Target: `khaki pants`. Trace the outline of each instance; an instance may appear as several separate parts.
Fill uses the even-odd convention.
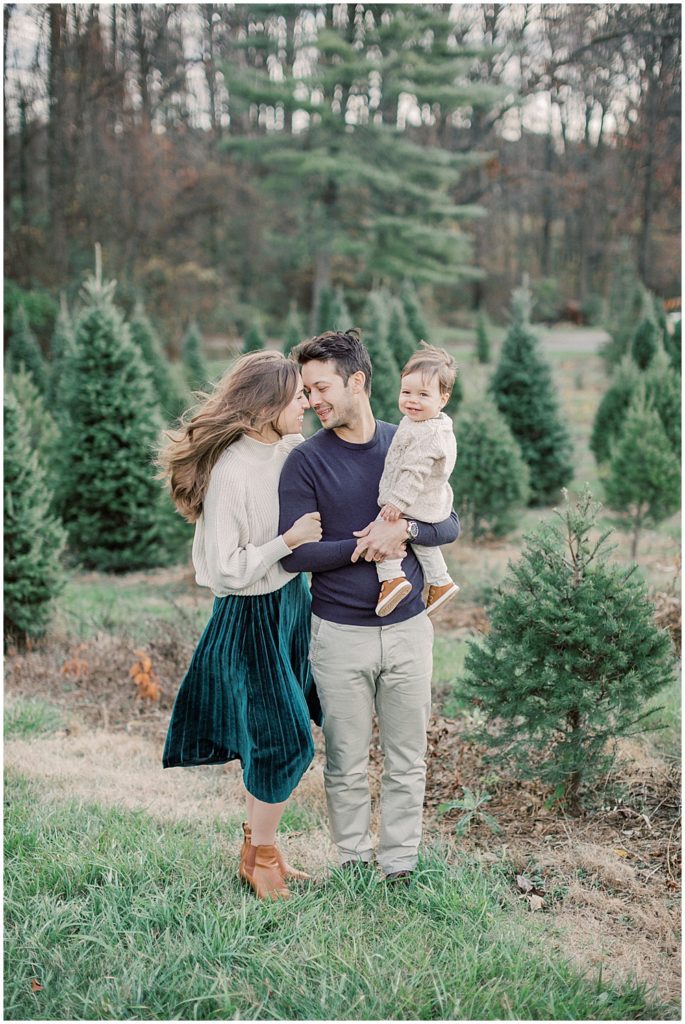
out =
[[[374,705],[378,715],[384,764],[381,792],[381,826],[376,858],[384,873],[414,868],[421,835],[426,766],[427,725],[430,712],[433,626],[425,613],[404,622],[388,626],[366,627],[338,624],[312,616],[311,664],[324,716],[323,728],[326,744],[325,785],[332,838],[337,845],[341,861],[372,859],[368,765]]]

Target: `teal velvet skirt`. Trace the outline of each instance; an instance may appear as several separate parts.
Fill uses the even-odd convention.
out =
[[[197,646],[174,703],[163,755],[163,767],[218,764],[237,759],[241,762],[246,790],[258,799],[271,804],[288,798],[313,759],[314,748],[309,719],[320,725],[322,715],[308,660],[311,598],[304,574],[300,574],[276,592],[250,597],[231,595],[215,599],[212,615]]]

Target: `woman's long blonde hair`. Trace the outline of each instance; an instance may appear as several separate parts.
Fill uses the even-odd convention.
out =
[[[242,356],[204,399],[200,407],[185,413],[178,430],[165,433],[169,442],[159,450],[157,458],[161,478],[169,481],[171,497],[179,511],[187,521],[193,523],[199,518],[212,469],[222,452],[248,430],[260,430],[267,425],[279,433],[276,423],[280,414],[296,395],[299,379],[298,365],[280,353],[263,351]]]

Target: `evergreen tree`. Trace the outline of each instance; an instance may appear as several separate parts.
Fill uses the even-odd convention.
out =
[[[15,308],[12,320],[7,362],[10,371],[16,372],[23,366],[32,377],[36,386],[42,394],[46,392],[48,379],[48,371],[46,363],[35,336],[30,327],[28,319],[23,305],[19,304]]]
[[[332,329],[338,331],[347,331],[352,325],[352,321],[345,297],[344,290],[342,287],[337,287],[334,292],[330,315],[331,319]]]
[[[635,331],[631,340],[631,354],[638,367],[643,370],[647,368],[656,353],[659,335],[659,328],[650,316],[641,321]]]
[[[670,636],[656,627],[645,584],[634,571],[608,561],[606,543],[610,530],[594,540],[597,509],[587,488],[576,504],[555,512],[561,523],[543,523],[527,538],[522,557],[510,570],[488,610],[491,629],[478,644],[470,642],[465,662],[464,693],[477,702],[486,724],[478,736],[492,746],[492,758],[524,777],[535,777],[553,788],[573,812],[579,807],[582,786],[596,780],[612,762],[615,739],[629,734],[653,712],[643,712],[644,702],[673,679],[674,661]],[[487,727],[492,721],[498,722],[493,734]]]
[[[52,602],[65,584],[60,565],[60,554],[64,544],[64,532],[57,518],[50,513],[51,496],[37,453],[31,450],[28,424],[13,392],[8,389],[4,399],[4,625],[6,642],[11,639],[20,643],[43,636],[48,624]]]
[[[113,301],[114,282],[103,286],[99,273],[84,286],[84,307],[77,321],[75,353],[65,372],[65,408],[69,422],[69,451],[61,487],[61,505],[71,547],[84,565],[101,571],[119,572],[152,567],[166,561],[163,539],[162,493],[152,462],[162,423],[146,366],[131,340],[129,330]]]
[[[401,299],[410,332],[415,340],[414,347],[418,348],[420,340],[430,343],[430,334],[416,289],[412,281],[405,279],[401,293]]]
[[[555,500],[561,490],[573,477],[570,436],[560,417],[559,403],[549,367],[539,351],[537,339],[528,320],[530,297],[524,294],[514,294],[514,318],[503,343],[498,365],[490,383],[490,390],[498,408],[505,418],[530,469],[531,505],[542,505]]]
[[[333,289],[329,284],[320,289],[315,315],[315,334],[317,335],[329,330],[335,330],[333,317],[335,300],[335,294]]]
[[[283,353],[288,356],[293,348],[301,342],[304,338],[304,333],[301,320],[295,305],[291,304],[285,328],[285,336],[283,346]]]
[[[443,411],[448,415],[452,417],[456,414],[461,406],[464,397],[463,392],[463,387],[461,381],[461,370],[458,369],[449,399]]]
[[[45,483],[52,499],[58,486],[64,446],[56,421],[46,407],[46,403],[35,385],[34,379],[23,367],[17,372],[6,375],[5,391],[12,394],[21,410],[22,420],[26,428],[29,447],[36,454],[45,479]]]
[[[515,528],[529,499],[529,469],[522,457],[520,449],[504,419],[490,399],[479,397],[469,401],[458,416],[455,426],[459,455],[451,480],[455,501],[464,529],[475,539],[487,536],[501,537]]]
[[[623,361],[625,355],[630,353],[632,339],[636,327],[651,311],[651,303],[648,292],[641,283],[632,276],[632,290],[625,274],[616,279],[610,300],[610,321],[608,325],[610,340],[602,349],[602,355],[610,372]]]
[[[180,416],[187,404],[187,395],[180,392],[158,335],[146,314],[142,303],[137,302],[129,326],[132,340],[150,371],[151,381],[157,395],[164,418],[168,421]]]
[[[199,328],[196,322],[192,321],[189,325],[182,343],[181,357],[186,379],[189,387],[192,391],[199,391],[206,387],[209,379],[209,369],[203,354],[202,339]]]
[[[265,339],[261,324],[256,318],[248,329],[245,335],[242,349],[242,353],[245,354],[261,350],[265,348]]]
[[[479,363],[484,364],[488,364],[491,358],[490,339],[489,341],[488,331],[485,314],[479,309],[477,316],[476,325],[476,355]]]
[[[665,348],[670,360],[672,366],[681,374],[682,365],[681,342],[681,319],[674,324],[673,333],[669,334],[665,343]]]
[[[635,398],[628,411],[623,428],[611,455],[608,477],[604,481],[608,505],[627,516],[632,528],[632,557],[636,558],[640,534],[645,525],[655,525],[678,510],[680,503],[680,464],[668,441],[659,414],[645,401],[644,394],[640,393]]]
[[[400,372],[388,342],[388,314],[383,296],[378,292],[370,292],[363,313],[362,322],[364,331],[363,340],[371,359],[373,373],[372,384],[371,405],[376,418],[392,423],[398,423],[401,417],[398,407]]]
[[[627,410],[639,386],[641,375],[631,356],[625,356],[621,362],[608,389],[603,395],[594,418],[590,442],[590,447],[598,464],[606,462],[610,455],[611,447],[621,430]]]
[[[390,297],[389,302],[389,323],[388,334],[390,345],[399,368],[402,369],[419,346],[410,329],[402,301],[396,297]]]
[[[50,371],[46,396],[48,408],[57,411],[59,407],[64,369],[67,361],[73,353],[74,345],[74,326],[63,295],[60,306],[50,344]]]

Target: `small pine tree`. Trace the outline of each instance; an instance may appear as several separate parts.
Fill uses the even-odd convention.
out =
[[[525,291],[515,293],[513,302],[514,318],[503,343],[499,362],[490,383],[490,391],[498,408],[505,418],[530,469],[531,505],[542,505],[554,500],[573,475],[570,436],[560,417],[559,404],[549,366],[540,353],[537,340],[529,321],[530,295]]]
[[[129,326],[132,340],[150,371],[151,381],[157,395],[165,420],[169,421],[180,416],[187,404],[187,395],[180,393],[158,335],[146,314],[142,303],[137,302]]]
[[[491,357],[491,352],[488,331],[485,314],[479,309],[476,320],[476,353],[477,359],[480,364],[489,364]]]
[[[23,367],[19,372],[6,375],[5,390],[13,395],[21,410],[23,421],[26,427],[29,447],[36,454],[43,472],[48,490],[53,496],[59,484],[59,469],[63,456],[63,447],[58,426],[53,416],[46,407],[46,403],[35,385],[34,379]]]
[[[399,368],[403,368],[409,359],[419,347],[419,342],[412,335],[401,300],[392,296],[389,300],[389,319],[388,334],[389,342]]]
[[[656,353],[659,336],[658,326],[650,316],[641,321],[635,331],[631,340],[631,354],[639,369],[644,370],[648,367]]]
[[[679,319],[674,325],[673,329],[673,333],[668,335],[668,339],[665,343],[665,347],[671,363],[680,375],[682,368],[681,337],[682,323]]]
[[[182,343],[181,358],[189,388],[193,391],[198,391],[206,387],[209,379],[209,369],[203,354],[202,337],[197,323],[193,321],[189,324]]]
[[[300,317],[296,305],[292,304],[291,305],[285,327],[285,336],[282,350],[285,355],[289,355],[293,348],[303,340],[304,334]]]
[[[401,417],[398,407],[400,372],[387,340],[388,324],[388,313],[383,296],[378,292],[370,292],[364,310],[362,319],[364,330],[363,340],[370,355],[373,370],[371,403],[374,414],[378,419],[392,423],[398,423]]]
[[[503,417],[489,398],[479,397],[468,402],[456,420],[455,428],[459,449],[459,456],[451,481],[462,523],[466,532],[476,539],[486,536],[501,537],[515,528],[529,499],[529,469],[522,457],[520,449]]]
[[[610,455],[611,447],[621,430],[627,410],[640,384],[640,373],[631,356],[625,356],[615,374],[609,387],[602,397],[594,418],[590,442],[590,447],[598,464],[606,462]]]
[[[461,370],[458,369],[449,399],[443,411],[449,416],[454,417],[462,405],[464,397],[463,386],[461,380]]]
[[[59,557],[65,542],[64,530],[58,520],[50,511],[51,496],[37,453],[31,450],[28,424],[14,394],[7,390],[4,400],[4,625],[6,642],[11,639],[21,644],[44,635],[49,619],[52,602],[65,584]]]
[[[320,334],[326,331],[334,329],[333,323],[333,319],[335,300],[335,294],[332,286],[326,285],[321,290],[319,294],[315,312],[314,325],[315,323],[315,334]]]
[[[45,393],[48,381],[48,368],[35,336],[31,328],[23,305],[19,304],[15,308],[12,320],[7,362],[9,370],[16,373],[23,366],[32,377],[41,394]]]
[[[643,392],[638,394],[629,408],[623,428],[611,455],[608,475],[604,482],[608,504],[612,508],[625,514],[632,527],[631,556],[636,559],[640,534],[645,525],[654,525],[676,512],[680,505],[680,463],[670,445],[658,413],[646,401]]]
[[[347,304],[343,287],[336,287],[331,308],[331,330],[345,331],[349,329],[352,324],[351,316]]]
[[[50,371],[46,394],[46,402],[49,408],[55,411],[59,408],[63,373],[67,361],[73,353],[74,347],[74,326],[64,297],[62,294],[59,312],[55,322],[55,326],[50,345]]]
[[[402,287],[401,299],[411,334],[415,340],[415,348],[421,340],[430,343],[430,332],[423,312],[418,294],[414,285],[411,281],[405,280]]]
[[[601,353],[609,372],[613,371],[614,367],[620,364],[626,355],[630,353],[631,341],[636,327],[651,311],[651,304],[649,294],[642,284],[629,272],[618,275],[610,299],[610,321],[608,325],[610,340],[603,348]],[[625,301],[629,291],[631,297]],[[629,287],[632,280],[632,289]]]
[[[254,320],[245,335],[243,343],[242,352],[244,354],[261,350],[265,348],[265,337],[259,320]]]
[[[65,372],[65,409],[69,423],[69,449],[60,489],[62,514],[72,549],[85,566],[109,573],[154,567],[166,561],[163,537],[162,490],[156,478],[152,461],[162,425],[147,368],[131,340],[129,330],[113,301],[114,282],[104,286],[97,275],[84,286],[85,305],[77,322],[75,352]]]
[[[629,734],[653,712],[643,712],[644,702],[672,680],[675,666],[670,636],[656,627],[645,584],[634,571],[607,561],[609,530],[594,540],[597,509],[587,488],[576,504],[555,512],[561,523],[543,523],[527,538],[522,557],[510,570],[488,610],[491,630],[478,644],[469,642],[463,686],[465,695],[477,702],[486,721],[478,736],[492,747],[492,759],[511,767],[522,777],[536,777],[552,788],[573,813],[579,808],[582,787],[594,781],[605,771],[615,755],[615,739]],[[494,720],[499,724],[493,735],[487,727]]]

